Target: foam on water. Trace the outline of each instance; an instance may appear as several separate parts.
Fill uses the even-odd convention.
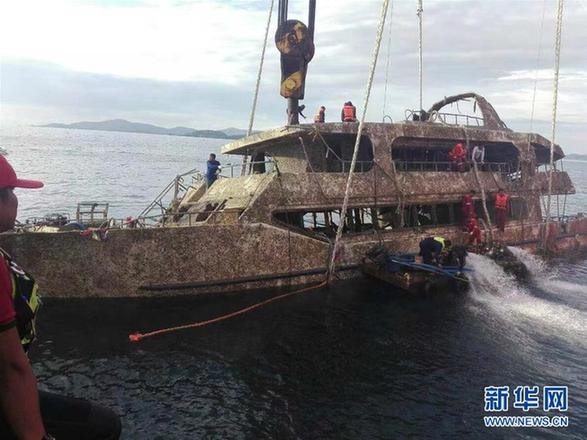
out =
[[[512,276],[505,273],[501,267],[487,257],[473,254],[467,259],[472,268],[470,297],[472,301],[471,306],[477,308],[485,318],[490,320],[493,326],[506,327],[515,334],[516,339],[520,342],[526,344],[532,342],[536,335],[561,339],[572,344],[578,344],[583,347],[587,346],[587,312],[570,306],[566,303],[556,302],[533,295],[528,287],[520,283]],[[549,271],[544,264],[532,257],[523,259],[535,278],[536,276],[545,287],[549,282]],[[568,295],[567,291],[556,291],[555,284],[551,284],[548,290],[554,295]],[[567,283],[568,290],[573,293],[581,287],[572,283]],[[486,311],[491,312],[491,316],[487,316]]]

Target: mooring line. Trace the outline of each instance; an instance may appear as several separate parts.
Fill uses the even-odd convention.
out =
[[[327,285],[327,280],[316,285],[304,288],[268,299],[230,313],[219,316],[211,319],[173,327],[160,329],[146,333],[133,333],[128,336],[130,342],[138,342],[145,338],[173,332],[177,331],[206,326],[211,324],[229,319],[246,313],[263,306],[276,301],[282,299],[312,290],[318,289]]]

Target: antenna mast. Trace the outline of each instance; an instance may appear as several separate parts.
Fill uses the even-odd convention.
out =
[[[423,41],[422,20],[423,14],[423,0],[418,0],[418,5],[417,14],[419,21],[419,109],[420,115],[423,109],[423,57],[422,53]]]

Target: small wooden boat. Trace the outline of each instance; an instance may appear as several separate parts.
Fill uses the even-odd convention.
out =
[[[467,290],[469,282],[463,271],[467,269],[456,266],[437,266],[416,262],[413,255],[402,255],[394,254],[379,246],[369,251],[361,264],[361,270],[366,275],[378,279],[402,290],[416,294],[425,294],[446,291],[459,292]]]

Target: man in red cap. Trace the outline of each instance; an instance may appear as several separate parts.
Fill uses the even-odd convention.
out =
[[[37,294],[38,287],[31,275],[22,270],[4,250],[0,248],[0,439],[7,440],[17,439],[32,440],[52,439],[54,434],[60,440],[74,439],[115,440],[119,438],[121,427],[119,418],[109,410],[92,404],[84,400],[65,397],[37,390],[37,381],[26,354],[29,346],[35,338],[35,317],[40,303]],[[0,155],[0,233],[13,229],[17,215],[18,201],[13,188],[41,188],[44,184],[39,181],[19,179],[14,170],[5,157]]]

